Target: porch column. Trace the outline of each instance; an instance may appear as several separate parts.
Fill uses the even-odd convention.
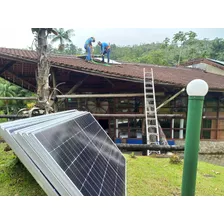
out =
[[[118,119],[115,119],[115,124],[116,132],[116,136],[114,137],[118,138],[118,132],[119,134],[118,125]]]
[[[172,119],[171,129],[172,127],[171,134],[171,138],[174,139],[174,125],[175,119]]]
[[[183,139],[184,138],[183,135],[183,130],[180,130],[179,133],[179,139]],[[184,119],[180,119],[180,128],[184,128]]]

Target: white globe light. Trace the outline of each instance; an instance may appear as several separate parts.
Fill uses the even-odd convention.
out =
[[[191,96],[205,96],[207,93],[209,88],[207,83],[203,80],[199,79],[195,79],[193,80],[187,85],[187,89],[186,90],[188,95]]]

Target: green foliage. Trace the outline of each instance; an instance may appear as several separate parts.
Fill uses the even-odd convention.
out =
[[[224,60],[224,39],[220,38],[216,38],[215,40],[211,40],[205,39],[201,40],[197,39],[197,35],[195,32],[191,31],[185,33],[181,31],[173,35],[172,40],[166,37],[162,43],[146,43],[138,45],[128,46],[118,46],[115,44],[111,44],[111,59],[126,62],[143,63],[160,65],[169,66],[175,66],[179,64],[183,63],[191,59],[200,58],[210,58],[218,60]],[[99,54],[99,48],[97,45],[94,49],[94,54]]]
[[[83,50],[80,48],[79,48],[72,43],[68,44],[66,44],[64,45],[64,49],[62,51],[58,49],[52,47],[54,46],[50,45],[49,46],[49,50],[53,53],[59,54],[70,55],[81,55],[83,54]]]
[[[170,163],[173,164],[178,164],[182,163],[182,161],[180,157],[176,154],[173,154],[170,158]]]
[[[153,50],[151,51],[146,55],[140,58],[139,57],[139,62],[142,63],[152,64],[161,65],[168,65],[167,58],[166,59],[166,54],[164,54],[164,51],[160,49],[156,50]]]
[[[136,158],[135,153],[133,151],[130,155],[130,158]]]
[[[0,96],[3,97],[19,97],[30,96],[34,95],[34,94],[26,90],[7,81],[3,79],[0,79]],[[26,105],[27,101],[23,100],[0,100],[0,108],[1,114],[13,114],[17,113],[18,110],[23,108],[27,106]]]
[[[65,47],[65,43],[69,43],[71,44],[72,42],[71,37],[75,35],[73,29],[65,30],[63,29],[65,28],[58,28],[60,29],[55,29],[55,30],[57,34],[55,35],[56,34],[49,35],[49,38],[53,40],[50,41],[53,43],[59,42],[59,46],[58,49],[60,52],[64,51]]]
[[[35,180],[15,155],[12,150],[10,151],[5,151],[3,150],[7,147],[7,143],[0,143],[0,196],[5,196],[12,195],[10,196],[18,195],[25,196],[46,195],[41,188],[37,183]]]

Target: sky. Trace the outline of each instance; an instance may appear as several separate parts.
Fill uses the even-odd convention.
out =
[[[3,1],[3,9],[10,8],[10,14],[8,10],[2,10],[0,16],[2,22],[1,24],[0,47],[15,48],[26,48],[31,46],[34,37],[31,31],[31,27],[61,27],[67,29],[75,29],[75,35],[72,39],[73,43],[78,47],[83,48],[84,43],[89,37],[94,36],[96,41],[107,42],[121,46],[155,42],[161,42],[167,37],[171,39],[175,33],[182,31],[186,32],[191,30],[197,33],[199,39],[214,39],[217,37],[224,38],[223,17],[223,13],[222,0],[213,0],[213,4],[205,4],[200,0],[188,0],[187,4],[179,4],[179,0],[158,0],[154,1],[142,0],[128,2],[119,0],[113,0],[113,2],[108,2],[108,8],[104,0],[95,0],[94,2],[90,0],[81,1],[67,0],[63,0],[63,5],[57,4],[52,0],[44,1],[44,9],[51,8],[49,12],[42,9],[42,4],[35,4],[35,9],[31,0],[21,0],[13,2],[13,7],[11,7],[11,1]]]
[[[177,33],[180,31],[186,32],[191,30],[197,33],[197,38],[202,39],[206,38],[211,39],[220,38],[224,38],[224,28],[91,28],[80,28],[70,27],[64,29],[74,29],[76,35],[72,39],[73,43],[78,47],[83,48],[84,43],[89,37],[94,36],[96,39],[96,41],[107,42],[121,46],[138,44],[145,43],[157,42],[161,42],[167,37],[171,39],[175,33]],[[29,27],[21,27],[13,29],[5,27],[4,30],[7,34],[6,36],[1,36],[0,43],[0,47],[15,48],[26,48],[32,45],[33,37],[34,37]],[[21,35],[14,38],[14,33],[20,33]]]

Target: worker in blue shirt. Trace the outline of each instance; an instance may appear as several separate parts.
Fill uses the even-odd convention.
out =
[[[95,42],[95,38],[93,37],[91,37],[87,39],[84,45],[84,47],[87,53],[86,60],[87,61],[91,61],[92,59],[92,55],[93,49],[92,42]]]
[[[104,62],[104,55],[107,54],[108,64],[110,60],[110,44],[108,44],[104,42],[102,44],[99,40],[98,44],[101,48],[102,62]]]

